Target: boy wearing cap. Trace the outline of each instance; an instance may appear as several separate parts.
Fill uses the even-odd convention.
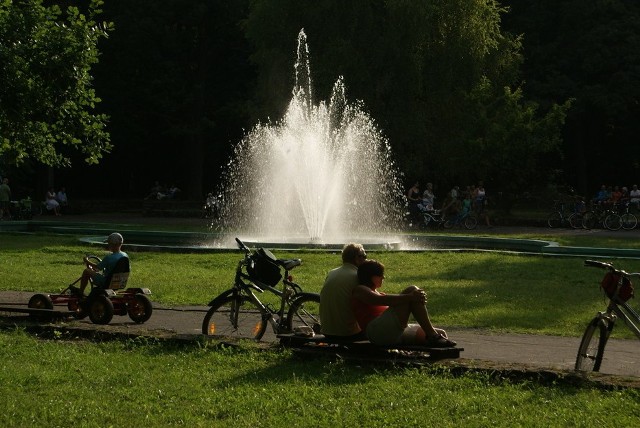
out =
[[[83,272],[80,285],[79,293],[84,296],[84,291],[90,279],[97,285],[103,287],[106,279],[111,273],[119,260],[123,257],[129,257],[126,253],[121,251],[121,247],[123,243],[123,236],[119,233],[111,233],[106,241],[108,249],[111,253],[104,258],[101,262],[97,263],[92,262],[86,257],[82,258],[87,268]]]

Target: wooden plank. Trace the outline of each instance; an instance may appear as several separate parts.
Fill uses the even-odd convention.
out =
[[[0,307],[0,313],[6,312],[17,313],[23,313],[31,315],[36,315],[42,317],[49,317],[53,318],[64,317],[71,317],[74,313],[70,311],[66,310],[46,309],[35,308],[8,306]]]
[[[372,343],[366,340],[357,341],[339,340],[332,339],[328,341],[323,335],[317,335],[313,337],[306,337],[293,334],[283,334],[277,336],[283,346],[291,347],[297,350],[311,353],[336,354],[346,354],[375,357],[385,357],[394,359],[399,355],[416,357],[431,360],[455,358],[460,358],[460,353],[465,349],[460,347],[436,348],[429,348],[421,346],[409,345],[380,346]]]

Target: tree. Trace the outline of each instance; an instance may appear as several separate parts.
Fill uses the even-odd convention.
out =
[[[68,7],[64,16],[59,5],[44,7],[42,0],[28,0],[22,1],[0,0],[0,158],[10,165],[19,165],[30,159],[51,166],[69,166],[72,152],[80,152],[87,164],[96,164],[111,148],[109,135],[105,129],[108,116],[92,112],[100,101],[92,86],[91,67],[98,62],[97,40],[106,37],[112,26],[107,23],[97,23],[93,20],[100,12],[101,0],[92,0],[85,15],[76,7]]]
[[[596,0],[587,2],[576,0],[544,0],[510,1],[512,11],[505,21],[505,28],[524,33],[524,52],[527,58],[523,68],[525,88],[529,97],[544,106],[570,98],[576,99],[567,115],[562,149],[565,154],[564,161],[554,163],[564,171],[564,179],[582,193],[592,194],[603,184],[626,186],[636,184],[640,173],[640,154],[632,145],[640,132],[640,123],[637,119],[640,111],[640,52],[637,48],[640,43],[640,3],[626,0]]]
[[[533,177],[546,182],[548,171],[543,160],[557,152],[561,139],[560,131],[569,103],[546,105],[546,112],[525,97],[519,78],[523,57],[520,37],[501,30],[501,17],[508,12],[494,0],[452,0],[445,2],[405,0],[375,0],[370,2],[267,0],[254,0],[246,26],[247,36],[257,47],[253,59],[260,69],[257,99],[269,107],[262,115],[278,114],[285,105],[292,85],[294,35],[304,26],[311,48],[312,70],[318,93],[328,93],[327,81],[334,81],[338,75],[344,75],[349,98],[361,100],[389,138],[401,168],[412,182],[417,178],[436,182],[444,187],[484,180],[492,189],[517,190],[530,184]]]
[[[164,0],[159,8],[156,0],[112,0],[104,5],[104,16],[115,23],[115,31],[101,48],[101,61],[95,69],[96,88],[106,95],[101,107],[110,116],[110,133],[114,146],[112,155],[93,170],[98,173],[118,168],[124,173],[114,178],[124,193],[143,197],[156,179],[165,185],[175,184],[182,189],[181,197],[197,200],[216,187],[221,165],[225,163],[231,151],[232,142],[241,140],[243,128],[247,127],[246,112],[247,88],[252,84],[253,72],[247,60],[249,54],[239,22],[246,16],[248,0]]]

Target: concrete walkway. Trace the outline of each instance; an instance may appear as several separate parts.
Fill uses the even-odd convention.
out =
[[[512,368],[516,367],[528,370],[547,370],[568,372],[573,370],[580,338],[519,334],[496,334],[489,332],[470,329],[447,329],[449,334],[464,350],[461,354],[462,362],[467,365],[491,366]],[[51,324],[59,328],[76,328],[139,335],[149,335],[163,337],[197,338],[201,331],[201,324],[207,309],[201,306],[169,308],[155,303],[152,318],[144,324],[135,324],[127,316],[115,316],[109,325],[94,325],[87,319],[81,320],[61,321]],[[634,378],[640,382],[640,341],[611,339],[607,345],[600,373],[610,375]],[[25,307],[33,293],[17,292],[0,292],[0,307],[9,307],[13,305]],[[25,315],[0,310],[0,324],[11,325],[31,323]],[[270,330],[262,340],[266,342],[275,342],[276,338]]]

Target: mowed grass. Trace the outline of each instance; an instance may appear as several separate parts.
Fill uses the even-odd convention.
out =
[[[524,426],[531,427],[568,426],[635,426],[640,414],[640,393],[634,389],[606,390],[562,384],[546,386],[530,382],[513,382],[488,374],[453,375],[444,367],[402,368],[379,368],[318,360],[299,359],[284,351],[259,351],[249,346],[234,349],[193,345],[174,346],[138,340],[96,343],[65,339],[39,340],[20,331],[0,332],[0,427],[40,426],[73,426],[92,427],[117,426],[221,426],[256,427],[291,426],[306,427],[365,426],[411,426],[444,427]]]
[[[529,381],[511,381],[500,378],[499,373],[481,373],[456,376],[440,365],[418,368],[361,366],[338,361],[300,359],[281,349],[259,350],[248,344],[239,348],[225,348],[202,342],[180,345],[141,339],[97,343],[74,339],[61,330],[53,339],[37,338],[19,329],[0,332],[0,427],[79,425],[83,427],[124,426],[225,426],[254,427],[289,426],[424,426],[443,427],[526,426],[635,426],[640,415],[640,392],[636,389],[609,390],[560,382],[548,385]],[[412,283],[427,289],[431,314],[435,324],[506,331],[579,336],[590,318],[606,304],[598,287],[602,272],[582,267],[582,259],[522,256],[493,253],[422,252],[402,253],[369,251],[370,257],[380,259],[387,267],[384,289],[395,293]],[[153,301],[168,305],[203,304],[232,284],[235,267],[242,253],[190,254],[130,252],[133,268],[130,285],[151,287]],[[56,293],[77,278],[82,270],[81,257],[86,253],[105,255],[100,248],[81,246],[73,236],[0,235],[1,289]],[[280,258],[301,257],[305,264],[294,271],[295,279],[309,291],[319,291],[327,271],[340,263],[339,253],[275,252]],[[640,271],[639,261],[619,260],[615,262],[629,271]]]
[[[586,324],[597,311],[605,308],[607,302],[598,286],[604,272],[598,269],[583,267],[583,258],[565,257],[546,257],[484,252],[369,252],[369,257],[379,259],[386,267],[383,291],[397,293],[412,283],[424,288],[428,294],[428,306],[435,324],[447,327],[471,327],[506,332],[580,336]],[[181,254],[146,252],[130,252],[132,271],[129,286],[151,288],[153,301],[167,305],[205,305],[214,297],[232,285],[236,265],[243,253],[238,251],[212,254]],[[21,290],[35,292],[57,292],[78,278],[82,270],[82,257],[86,252],[102,256],[106,254],[102,248],[82,246],[74,237],[42,235],[4,235],[2,239],[2,271],[1,290]],[[306,291],[319,292],[327,272],[340,264],[340,252],[275,251],[279,258],[301,258],[304,264],[293,271],[294,278]],[[640,271],[640,260],[611,260],[628,271]],[[614,329],[614,337],[631,338],[631,333],[626,328]],[[266,293],[260,297],[268,301],[271,296]]]

